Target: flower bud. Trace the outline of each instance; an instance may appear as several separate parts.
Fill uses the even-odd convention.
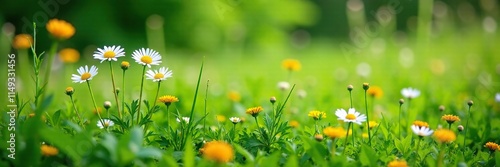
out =
[[[314,137],[316,141],[320,142],[324,139],[323,135],[319,134],[316,134]]]
[[[404,99],[400,99],[399,102],[400,105],[404,104]]]
[[[353,89],[353,85],[348,85],[347,88],[348,91],[352,91]]]
[[[276,96],[275,98],[274,96],[270,98],[270,101],[273,105],[275,103],[277,99],[276,100]]]
[[[440,105],[439,107],[439,111],[443,112],[445,110],[445,106],[444,105]]]
[[[74,88],[72,87],[67,87],[65,91],[65,92],[68,96],[72,96],[74,92]]]
[[[127,70],[130,66],[130,63],[126,61],[122,61],[121,63],[121,67],[123,70]]]
[[[365,91],[369,89],[369,83],[363,83],[363,88]]]
[[[469,101],[467,102],[469,103],[467,103],[470,108],[473,104],[473,101],[471,100]]]
[[[116,94],[119,94],[120,92],[120,88],[116,88],[115,90]]]
[[[109,109],[111,106],[111,102],[109,101],[105,101],[103,105],[105,109]]]
[[[462,125],[458,125],[457,130],[458,128],[459,133],[460,132],[464,130],[464,126]]]

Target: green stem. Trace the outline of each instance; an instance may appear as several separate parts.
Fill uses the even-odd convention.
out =
[[[158,81],[157,91],[155,96],[153,107],[148,111],[147,116],[150,120],[152,118],[152,114],[154,114],[150,111],[154,110],[155,106],[156,108],[156,103],[157,101],[160,88],[161,81],[162,80]],[[145,123],[144,134],[146,134],[148,127],[149,123]]]
[[[167,112],[166,110],[167,114],[167,127],[170,127],[170,123],[169,114],[169,105],[167,105]]]
[[[343,154],[345,154],[345,152],[347,149],[347,142],[349,134],[349,128],[350,128],[352,123],[350,122],[349,121],[348,127],[346,132],[346,136],[344,144],[344,147]]]
[[[79,120],[79,124],[81,124],[83,128],[86,128],[82,125],[84,125],[80,115],[78,111],[76,106],[72,97],[72,95],[70,95],[70,99],[72,103],[74,110]]]
[[[315,120],[315,134],[319,134],[318,128],[317,125],[318,120]]]
[[[444,143],[440,143],[441,147],[439,150],[440,150],[439,153],[436,166],[438,167],[442,167],[443,166],[444,156],[444,145],[445,145]]]
[[[233,131],[232,138],[233,142],[235,139],[235,132],[236,134],[235,128],[236,124],[234,122],[233,124]]]
[[[449,123],[449,130],[451,130],[451,127],[452,123]]]
[[[151,108],[154,108],[155,107],[158,100],[158,97],[160,89],[161,79],[159,82],[158,80],[157,91],[155,97],[153,101],[155,101],[153,103],[153,107]]]
[[[142,101],[143,89],[144,79],[146,67],[146,65],[143,66],[143,67],[141,79],[140,94],[139,101],[139,105],[137,111],[137,125],[139,125],[140,120],[140,116],[141,110],[140,110],[142,105]]]
[[[408,132],[410,125],[410,114],[411,102],[411,98],[408,98],[408,104],[407,108],[408,107],[406,111],[406,130],[407,134],[409,134]]]
[[[125,94],[125,70],[123,70],[122,77],[122,101],[121,99],[122,103],[122,111],[125,111],[125,102],[124,98]],[[122,117],[119,118],[122,119]]]
[[[207,85],[205,95],[204,104],[205,102],[204,107],[204,114],[206,117],[207,113],[207,106],[208,96],[209,80],[207,80]],[[203,129],[206,134],[206,119],[204,119],[203,125]]]
[[[466,123],[464,134],[463,147],[463,151],[465,154],[465,147],[467,135],[467,129],[469,128],[468,125],[469,121],[471,118],[471,111],[470,113],[471,109],[471,106],[469,106],[468,111],[468,117]]]
[[[117,111],[119,115],[120,120],[122,117],[122,112],[120,111],[120,107],[119,103],[120,104],[118,100],[118,95],[116,89],[114,76],[114,72],[113,70],[111,61],[109,61],[109,65],[111,73],[112,84],[113,88],[113,93],[114,95],[117,108]],[[109,116],[109,113],[108,114]]]
[[[398,128],[399,126],[399,139],[401,139],[401,118],[402,104],[400,104],[399,106],[399,110],[398,114],[399,112],[398,116],[399,114],[399,120],[398,118],[399,123]]]
[[[336,146],[335,139],[332,139],[331,148],[331,153],[332,161],[334,159],[336,151]]]
[[[371,145],[371,133],[369,127],[370,127],[369,124],[370,120],[369,118],[369,114],[367,100],[367,90],[365,90],[365,104],[367,119],[366,123],[368,128],[369,145],[370,147]]]
[[[90,82],[88,79],[87,82],[86,80],[89,90],[89,91],[91,95],[92,100],[94,105],[95,110],[100,120],[102,125],[106,125],[104,123],[104,121],[101,116],[96,103],[93,92],[91,87]]]
[[[349,91],[350,99],[350,108],[353,108],[352,95],[352,91]]]

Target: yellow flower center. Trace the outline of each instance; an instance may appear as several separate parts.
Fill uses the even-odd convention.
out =
[[[87,72],[81,75],[81,80],[86,80],[90,78],[91,76],[91,74]]]
[[[158,74],[155,74],[154,78],[157,79],[161,79],[165,76],[161,73],[156,73]]]
[[[141,62],[148,64],[151,64],[153,60],[152,59],[150,56],[145,55],[141,57]]]
[[[355,118],[357,117],[353,114],[347,114],[346,119],[353,120],[357,119]]]
[[[104,127],[109,127],[109,122],[104,121],[106,122],[104,122]]]
[[[103,58],[114,58],[115,57],[115,53],[112,51],[106,51],[103,56],[105,57]]]

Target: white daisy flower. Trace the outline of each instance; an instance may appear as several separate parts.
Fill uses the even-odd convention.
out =
[[[365,116],[367,115],[361,114],[354,109],[355,108],[350,108],[347,113],[344,109],[337,109],[335,113],[335,114],[338,118],[338,120],[341,120],[345,122],[352,122],[361,125],[361,123],[366,121],[367,117]]]
[[[230,117],[229,120],[234,124],[236,124],[240,122],[242,120],[238,117]]]
[[[160,81],[165,80],[168,78],[172,77],[172,71],[167,68],[163,67],[162,67],[158,70],[148,70],[145,75],[146,75],[147,79],[150,79],[156,82]]]
[[[496,102],[500,102],[500,93],[496,93],[495,98]]]
[[[94,66],[91,66],[90,71],[87,65],[85,67],[81,66],[81,67],[77,69],[78,75],[76,74],[72,74],[72,79],[74,83],[82,83],[86,81],[91,80],[94,76],[98,74],[98,68]]]
[[[189,117],[183,117],[180,119],[178,118],[176,118],[176,121],[180,123],[181,123],[181,120],[182,118],[182,122],[189,123],[190,119]]]
[[[280,81],[282,82],[278,82],[278,87],[279,89],[284,91],[285,90],[289,89],[290,87],[290,83],[289,83],[285,81]]]
[[[159,53],[158,52],[148,48],[140,48],[142,49],[135,50],[132,55],[133,59],[138,63],[142,65],[147,66],[151,69],[151,65],[159,65],[161,62],[161,57]]]
[[[416,135],[423,137],[431,135],[434,131],[430,129],[427,127],[420,127],[416,125],[412,125],[411,128]]]
[[[107,119],[103,119],[97,122],[97,126],[101,129],[113,126],[114,124],[115,123],[111,120]]]
[[[116,61],[118,57],[122,57],[125,56],[124,48],[121,48],[121,46],[116,46],[112,45],[114,46],[104,46],[104,48],[103,49],[99,48],[95,51],[93,55],[94,59],[98,59],[101,60],[101,63],[106,60],[111,61],[111,60]]]
[[[418,97],[420,95],[420,91],[417,89],[409,87],[410,88],[405,88],[401,90],[401,94],[405,97],[410,99]]]

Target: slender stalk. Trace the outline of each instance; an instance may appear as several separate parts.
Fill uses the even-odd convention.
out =
[[[209,84],[209,80],[207,80],[207,84],[206,89],[204,103],[205,103],[204,106],[204,115],[207,115],[207,108],[208,92]],[[206,119],[204,119],[203,125],[203,129],[205,132],[206,134]]]
[[[319,134],[318,128],[317,124],[318,120],[315,120],[315,134]]]
[[[367,90],[365,90],[365,106],[367,118],[366,124],[367,124],[368,129],[369,145],[370,147],[371,145],[371,133],[369,127],[370,127],[369,124],[370,120],[369,118],[369,114],[367,100]]]
[[[170,123],[169,114],[169,106],[171,105],[167,105],[167,112],[166,110],[167,114],[167,127],[170,127]]]
[[[469,121],[471,118],[471,105],[469,105],[468,112],[468,119],[467,119],[464,133],[463,148],[464,149],[463,151],[465,154],[465,147],[467,136],[467,129],[469,128],[468,125]]]
[[[161,79],[160,81],[158,81],[157,90],[154,100],[152,109],[153,108],[155,107],[158,100],[158,97],[160,89]]]
[[[125,94],[125,71],[127,70],[123,70],[122,75],[122,101],[121,99],[122,103],[122,111],[125,111],[125,102],[124,98]],[[121,119],[122,119],[121,115],[120,118]]]
[[[414,150],[418,153],[420,146],[421,140],[424,138],[421,136],[419,136],[419,139],[417,143],[416,150]]]
[[[436,164],[437,162],[436,166],[438,167],[442,167],[443,166],[444,156],[444,145],[445,145],[444,143],[440,143],[441,146],[439,152],[438,158]]]
[[[72,103],[74,110],[79,120],[79,122],[82,126],[82,127],[86,128],[83,126],[83,122],[79,113],[72,97],[72,95],[70,95],[70,99]]]
[[[353,108],[352,93],[352,91],[349,91],[350,99],[350,108]]]
[[[235,130],[236,125],[237,124],[233,123],[233,129],[232,140],[235,140],[235,135],[236,131]]]
[[[150,111],[154,110],[154,109],[156,106],[157,101],[160,88],[161,81],[162,80],[158,81],[157,91],[155,97],[153,101],[154,101],[153,105],[151,109],[151,110],[148,111],[147,115],[148,119],[151,119],[152,118],[152,114],[154,114]],[[149,123],[145,123],[144,134],[146,134],[148,127]]]
[[[111,61],[109,61],[109,65],[111,73],[112,84],[113,88],[113,92],[115,99],[117,110],[120,120],[122,117],[122,112],[120,110],[120,105],[118,104],[120,104],[118,100],[118,95],[116,89],[114,76],[114,72],[113,70]]]
[[[332,139],[331,148],[331,153],[332,161],[334,157],[336,152],[336,146],[335,139]]]
[[[137,112],[137,123],[139,126],[140,116],[141,110],[140,110],[142,105],[142,101],[143,89],[144,79],[146,67],[146,64],[145,66],[144,64],[142,73],[141,82],[140,91],[139,104]]]
[[[104,124],[105,126],[104,121],[101,116],[96,103],[93,92],[91,87],[90,82],[89,80],[85,81],[87,82],[87,85],[89,89],[89,91],[91,95],[92,100],[94,105],[94,107],[99,118],[103,126]]]
[[[106,109],[107,117],[110,118],[111,118],[110,115],[109,109]]]
[[[348,127],[346,132],[346,136],[344,144],[344,148],[343,153],[344,155],[347,148],[347,142],[349,134],[349,129],[351,126],[352,122],[349,122]]]
[[[449,123],[449,130],[451,130],[451,127],[452,123]]]
[[[400,102],[398,114],[399,116],[399,120],[398,118],[399,124],[398,123],[399,130],[399,139],[401,139],[401,115],[402,109],[402,105]]]

